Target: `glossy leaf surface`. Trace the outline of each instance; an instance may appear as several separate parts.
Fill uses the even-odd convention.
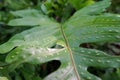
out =
[[[16,16],[19,16],[20,18],[9,21],[9,25],[14,26],[35,26],[35,27],[18,34],[12,37],[9,41],[5,43],[0,46],[0,54],[9,53],[6,58],[6,62],[10,64],[14,63],[14,62],[18,63],[15,65],[17,66],[26,62],[28,63],[35,64],[40,64],[54,60],[57,60],[61,62],[61,64],[59,68],[54,72],[45,77],[44,80],[57,80],[61,79],[66,80],[78,80],[75,69],[76,68],[78,73],[81,80],[101,80],[100,78],[90,73],[88,70],[89,67],[106,68],[112,67],[115,68],[119,68],[120,66],[120,57],[116,56],[109,55],[105,52],[93,49],[88,49],[80,47],[79,46],[80,44],[87,43],[111,42],[120,41],[120,17],[112,14],[102,14],[103,11],[110,5],[110,1],[106,0],[99,2],[92,5],[88,7],[86,7],[76,12],[69,20],[62,24],[58,23],[43,15],[35,10],[24,10],[12,13]],[[60,45],[64,48],[51,48],[55,45]],[[25,15],[28,14],[27,16]]]

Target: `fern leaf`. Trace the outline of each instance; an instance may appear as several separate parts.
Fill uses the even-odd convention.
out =
[[[89,72],[88,69],[89,67],[104,68],[110,68],[108,67],[119,68],[120,66],[120,57],[116,56],[109,55],[105,52],[93,49],[86,49],[78,46],[83,43],[88,43],[95,42],[93,43],[106,42],[111,42],[120,41],[120,17],[115,15],[109,14],[103,14],[102,16],[101,11],[102,13],[104,9],[110,5],[109,0],[106,0],[99,2],[88,7],[82,9],[78,11],[67,21],[63,24],[60,24],[46,17],[40,13],[39,14],[33,11],[33,10],[26,12],[25,13],[20,11],[18,15],[17,12],[13,13],[13,14],[22,18],[15,19],[10,21],[9,25],[14,26],[36,26],[33,28],[25,31],[14,36],[7,42],[1,45],[0,46],[0,54],[9,53],[6,58],[6,62],[12,65],[13,63],[17,63],[15,67],[14,68],[18,67],[17,66],[26,62],[33,64],[38,64],[47,62],[53,60],[59,60],[61,63],[61,65],[58,70],[57,70],[46,77],[45,76],[44,80],[57,80],[61,79],[68,80],[75,78],[73,79],[79,80],[78,76],[79,77],[83,80],[101,80],[101,78],[94,75]],[[60,49],[50,48],[56,44],[60,45],[64,47],[65,48]],[[28,12],[30,12],[28,16],[25,16]],[[32,15],[34,12],[37,16]]]

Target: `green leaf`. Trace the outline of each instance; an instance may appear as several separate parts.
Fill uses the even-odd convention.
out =
[[[108,55],[105,53],[104,52],[92,49],[86,49],[82,48],[78,49],[77,48],[73,50],[74,52],[73,51],[75,61],[76,63],[79,74],[83,77],[80,77],[85,79],[86,80],[90,80],[88,79],[93,80],[101,80],[100,78],[94,75],[87,71],[88,67],[104,68],[109,68],[113,67],[111,68],[116,68],[120,67],[119,61],[120,63],[120,58],[116,56],[112,56]]]
[[[120,23],[120,18],[116,16],[110,15],[112,16],[108,15],[110,16],[105,15],[95,16],[84,15],[84,16],[79,17],[81,18],[75,18],[74,16],[72,17],[71,18],[68,22],[64,24],[63,28],[67,37],[68,41],[68,43],[69,41],[71,45],[79,47],[78,46],[77,44],[83,43],[96,42],[103,42],[110,41],[108,42],[113,41],[119,41],[120,37],[120,26],[119,21]],[[74,33],[70,31],[74,30],[75,31]],[[74,43],[72,42],[77,41]]]
[[[26,10],[13,11],[10,13],[17,17],[30,17],[31,16],[36,17],[41,16],[41,17],[43,16],[39,14],[41,14],[41,12],[34,9],[24,9]]]
[[[4,54],[5,53],[9,52],[9,53],[6,58],[6,62],[10,64],[17,63],[9,67],[9,69],[13,70],[23,63],[30,62],[28,63],[35,64],[40,64],[53,60],[59,60],[61,62],[61,66],[60,67],[57,71],[50,75],[45,78],[45,80],[48,79],[56,80],[61,79],[66,73],[67,75],[63,78],[67,79],[67,76],[73,75],[71,77],[75,77],[71,62],[70,61],[69,55],[66,49],[65,48],[61,49],[52,49],[51,47],[55,45],[56,44],[62,44],[62,45],[64,44],[60,41],[58,40],[62,39],[60,28],[60,25],[58,23],[51,21],[53,23],[53,25],[50,25],[46,24],[49,26],[41,26],[35,27],[31,29],[24,31],[21,33],[17,34],[10,39],[7,43],[1,45],[0,48],[0,53]],[[54,74],[58,74],[62,76],[57,76]],[[69,75],[67,72],[70,70]],[[68,80],[69,80],[70,76],[69,78],[68,76]],[[15,24],[12,25],[16,25],[16,22]],[[25,71],[24,74],[26,75]],[[20,15],[24,16],[21,14],[20,14]],[[20,23],[19,23],[20,25],[22,24]],[[56,25],[54,25],[54,24],[58,24]],[[36,18],[38,18],[37,16]],[[50,78],[48,77],[50,76]],[[13,21],[14,23],[14,20]],[[6,47],[8,48],[5,48]]]
[[[24,16],[27,12],[24,11],[19,13],[20,14],[15,13],[15,15],[22,17],[22,18],[15,19],[10,21],[9,25],[16,26],[38,26],[22,32],[14,36],[7,42],[1,45],[0,46],[0,52],[1,54],[8,53],[7,57],[6,58],[6,62],[10,64],[12,66],[9,68],[14,69],[24,63],[36,64],[40,64],[54,60],[57,60],[61,62],[61,64],[59,68],[54,72],[50,74],[42,80],[57,80],[61,79],[66,80],[79,80],[79,76],[82,80],[101,80],[101,78],[90,73],[88,70],[89,67],[104,68],[119,68],[120,66],[120,58],[119,56],[115,56],[109,55],[105,52],[93,49],[88,49],[80,47],[79,46],[80,44],[85,43],[92,43],[107,42],[111,42],[120,41],[120,17],[115,15],[110,14],[101,14],[104,8],[105,9],[109,4],[109,0],[106,0],[99,2],[88,7],[82,9],[78,11],[67,21],[63,24],[60,24],[46,17],[40,13],[34,13],[38,16],[33,16],[34,11],[33,10],[29,11],[29,16]],[[64,48],[54,48],[52,47],[56,45],[60,45]],[[12,63],[16,63],[14,68]],[[26,75],[26,73],[23,74]]]
[[[73,6],[76,10],[78,10],[86,6],[93,4],[95,2],[92,0],[69,0],[69,1]]]
[[[120,63],[120,57],[116,56],[111,56],[106,53],[97,50],[91,49],[85,49],[78,46],[83,43],[103,42],[107,42],[120,41],[120,17],[111,14],[101,15],[92,15],[88,13],[99,12],[100,14],[101,10],[102,12],[101,7],[97,6],[98,3],[95,4],[89,7],[87,7],[75,13],[63,26],[63,30],[66,37],[67,43],[68,44],[70,49],[71,49],[71,53],[73,54],[75,62],[79,75],[81,75],[81,78],[87,80],[101,80],[100,78],[94,75],[87,71],[88,67],[106,68],[111,67],[116,68],[120,67],[119,61]],[[92,11],[91,7],[93,6],[96,5],[96,10]],[[82,10],[86,10],[86,13],[88,14],[85,14],[81,15],[83,11],[83,14],[85,11]],[[101,4],[105,4],[103,2],[99,2],[99,6]],[[103,7],[106,8],[106,6]],[[79,16],[81,17],[78,17]]]
[[[33,9],[32,10],[30,9],[31,10],[28,9],[26,10],[22,10],[14,12],[11,12],[12,14],[16,16],[21,17],[20,19],[15,19],[10,21],[8,25],[17,26],[40,26],[47,25],[51,25],[51,24],[56,26],[57,25],[59,24],[55,23],[54,24],[54,20],[49,18],[38,11]]]
[[[5,0],[5,2],[9,8],[14,9],[12,10],[17,10],[22,9],[26,7],[30,6],[30,1],[23,0],[18,2],[17,0]]]
[[[111,2],[110,1],[112,0],[105,0],[97,2],[92,5],[90,5],[86,7],[83,8],[76,13],[75,12],[76,16],[80,16],[82,13],[82,15],[87,14],[92,14],[90,15],[99,14],[102,12],[106,10],[106,8],[110,6]]]
[[[9,80],[5,77],[0,77],[0,80]]]
[[[56,40],[57,39],[49,35],[52,34],[51,35],[54,33],[47,34],[45,35],[44,33],[43,37],[40,35],[36,35],[38,34],[37,30],[38,31],[38,28],[40,28],[41,31],[39,31],[41,33],[48,32],[48,30],[50,30],[51,32],[52,28],[51,31],[49,27],[46,32],[45,30],[45,26],[43,31],[40,27],[35,27],[35,28],[24,32],[20,34],[22,34],[26,32],[23,37],[25,36],[29,36],[27,35],[31,36],[27,38],[26,37],[27,41],[27,42],[22,41],[19,43],[24,43],[20,45],[19,45],[13,50],[10,52],[6,58],[6,62],[9,63],[17,62],[18,63],[16,67],[15,68],[19,65],[26,62],[31,62],[29,63],[36,64],[43,63],[53,60],[59,60],[61,63],[62,61],[60,69],[56,72],[53,74],[58,74],[58,72],[61,76],[61,77],[57,77],[56,79],[56,75],[51,75],[51,79],[54,78],[57,80],[57,79],[62,77],[64,75],[62,74],[67,72],[67,71],[72,69],[71,63],[67,63],[70,62],[69,56],[68,52],[64,49],[54,49],[50,48],[51,46],[55,44]],[[14,36],[10,41],[14,42],[13,46],[16,43],[17,46],[18,42],[16,42],[16,38],[15,37],[17,36]],[[29,32],[31,31],[33,32],[32,30],[33,30],[36,29],[34,36],[35,38],[32,37],[33,33],[30,34],[31,33],[27,33]],[[36,44],[37,39],[38,37],[38,42],[40,39],[40,44],[39,42],[37,43]],[[35,40],[35,41],[32,40],[36,39]],[[46,38],[44,37],[46,36]],[[29,38],[31,37],[31,39]],[[42,40],[43,38],[43,42]],[[9,45],[9,42],[8,43]]]

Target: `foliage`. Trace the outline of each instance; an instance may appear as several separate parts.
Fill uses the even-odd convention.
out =
[[[78,10],[83,7],[86,6],[93,4],[95,2],[92,0],[69,0],[72,5],[74,6],[76,10]]]
[[[55,19],[50,17],[46,15],[42,11],[34,9],[28,9],[10,12],[17,18],[12,20],[8,23],[8,25],[13,26],[21,26],[19,27],[30,26],[34,28],[32,28],[24,31],[15,35],[8,41],[0,46],[1,59],[0,62],[0,78],[6,78],[10,80],[14,79],[17,80],[62,80],[60,79],[67,80],[94,80],[109,79],[105,76],[110,76],[107,73],[101,76],[97,76],[91,73],[89,69],[91,67],[102,69],[110,68],[114,68],[117,69],[116,75],[117,74],[119,73],[120,62],[120,58],[119,56],[115,56],[109,55],[106,53],[102,51],[94,49],[89,49],[81,47],[80,46],[81,44],[86,43],[90,43],[111,42],[116,42],[120,41],[120,19],[119,15],[112,14],[108,13],[105,12],[106,8],[110,6],[110,0],[104,0],[85,7],[79,10],[78,9],[81,7],[74,6],[76,2],[75,3],[71,1],[72,5],[78,10],[70,17],[70,18],[64,22],[60,23],[55,20]],[[36,66],[41,65],[47,62],[53,61],[55,60],[60,62],[60,67],[55,71],[51,73],[45,77],[42,77],[37,73]],[[58,47],[53,47],[55,46],[60,46]],[[9,75],[12,74],[14,75]],[[116,80],[118,79],[113,79]]]

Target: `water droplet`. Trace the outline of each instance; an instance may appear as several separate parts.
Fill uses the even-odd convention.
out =
[[[120,62],[120,60],[116,60],[119,62]]]
[[[55,76],[56,79],[59,79],[59,76]]]
[[[107,19],[108,22],[112,20]]]
[[[109,63],[111,61],[108,60],[105,62]]]
[[[104,12],[106,9],[103,9]]]
[[[67,52],[65,49],[65,54]]]
[[[20,52],[16,52],[16,55],[20,54],[18,53]]]
[[[57,53],[58,56],[60,53]],[[52,53],[51,55],[53,55]]]
[[[72,63],[68,62],[68,66],[69,65]]]
[[[3,67],[0,67],[0,69],[3,69]]]
[[[81,68],[81,65],[78,65],[79,68]]]
[[[97,54],[97,56],[101,54],[97,53],[96,56]]]
[[[37,59],[40,59],[40,57],[37,57]]]
[[[108,26],[115,27],[114,25],[110,25]]]
[[[115,30],[115,32],[119,32],[119,30]]]
[[[24,59],[27,57],[25,55],[21,57]]]
[[[54,56],[52,52],[50,55],[53,56]],[[58,52],[57,55],[59,55]]]
[[[92,37],[87,37],[89,39]]]
[[[11,56],[11,58],[14,58],[14,56]]]
[[[96,51],[94,52],[99,54],[98,51]]]
[[[102,19],[103,22],[105,19]],[[104,8],[103,10],[105,10]]]
[[[92,52],[87,52],[90,54]]]
[[[96,29],[95,33],[99,32],[97,31]]]
[[[113,36],[109,35],[108,35],[109,38]]]
[[[32,55],[35,55],[35,52],[33,52]]]
[[[116,22],[116,20],[115,19],[111,20]]]
[[[103,62],[101,60],[97,60],[99,62]]]
[[[115,37],[120,39],[120,36],[117,36]]]
[[[90,59],[91,62],[93,62],[93,59]]]
[[[97,36],[94,38],[98,39],[100,37]]]
[[[101,36],[103,38],[106,36]]]
[[[45,57],[46,58],[47,58],[46,54]]]
[[[83,50],[81,50],[81,52],[86,52]]]
[[[83,58],[83,60],[86,60],[86,58]]]
[[[74,50],[74,48],[70,48],[73,50]]]
[[[61,73],[65,73],[63,69],[61,72]]]
[[[89,80],[92,78],[90,77],[88,77]]]
[[[82,75],[85,75],[83,74],[85,73],[81,72]]]
[[[111,32],[113,30],[107,30]]]

